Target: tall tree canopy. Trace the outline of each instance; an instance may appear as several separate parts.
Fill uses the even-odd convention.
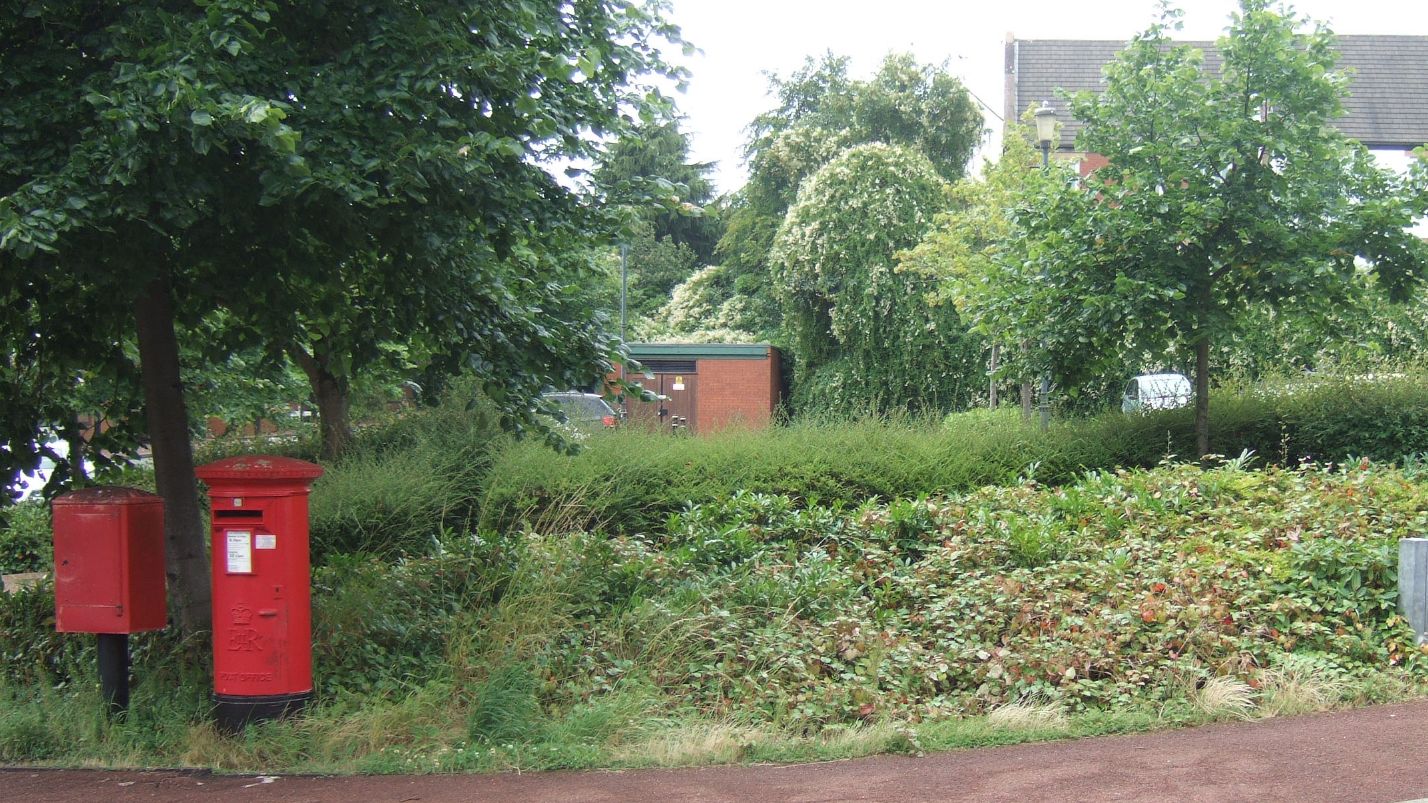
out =
[[[1217,46],[1223,66],[1207,70],[1202,52],[1169,39],[1180,13],[1167,9],[1161,22],[1138,36],[1105,70],[1106,92],[1076,96],[1071,113],[1085,123],[1077,148],[1105,155],[1111,162],[1086,180],[1026,194],[1015,213],[1028,234],[1029,259],[1006,264],[993,282],[1004,290],[996,303],[1009,327],[1031,334],[1036,359],[1070,387],[1123,354],[1189,351],[1195,355],[1197,442],[1201,454],[1209,452],[1209,360],[1212,344],[1233,334],[1248,310],[1292,306],[1302,311],[1326,311],[1356,286],[1359,272],[1372,270],[1380,287],[1400,295],[1422,276],[1428,248],[1406,229],[1425,206],[1421,186],[1377,167],[1364,147],[1333,128],[1349,82],[1336,68],[1332,34],[1265,0],[1244,0]]]
[[[939,304],[934,297],[937,282],[924,274],[897,270],[896,253],[915,245],[931,227],[934,215],[946,207],[949,187],[929,161],[913,150],[879,143],[850,147],[807,180],[780,228],[773,247],[774,277],[794,339],[793,352],[802,375],[798,392],[804,405],[813,402],[843,411],[942,410],[965,403],[980,381],[981,373],[974,365],[977,348],[966,349],[963,329],[951,304]]]
[[[921,65],[909,54],[890,54],[869,80],[854,80],[847,75],[848,58],[827,54],[820,59],[808,59],[803,68],[786,78],[771,76],[771,91],[778,104],[751,123],[745,154],[750,170],[749,180],[725,212],[726,230],[717,250],[725,265],[736,276],[742,277],[756,307],[775,294],[767,282],[774,239],[803,182],[849,147],[876,142],[903,147],[921,155],[944,181],[959,179],[983,133],[983,121],[977,106],[961,82],[943,66]]]
[[[709,204],[714,199],[715,187],[709,176],[715,163],[690,161],[690,140],[675,119],[642,122],[616,140],[600,158],[592,175],[596,186],[610,203],[632,204],[640,217],[652,227],[652,236],[656,241],[667,240],[691,249],[700,265],[709,263],[720,232],[718,216],[710,213]]]
[[[291,356],[308,374],[327,422],[342,421],[349,378],[393,339],[415,342],[436,373],[472,369],[513,428],[532,425],[532,399],[543,386],[581,383],[609,368],[618,346],[580,299],[581,262],[564,259],[608,222],[541,167],[554,159],[594,155],[600,136],[615,135],[660,98],[637,82],[647,72],[679,77],[658,55],[662,40],[678,40],[660,2],[585,0],[561,3],[490,0],[410,4],[241,2],[237,0],[34,3],[11,0],[0,8],[0,309],[0,332],[7,354],[4,435],[10,470],[30,459],[36,429],[60,417],[32,388],[71,382],[78,369],[124,361],[123,343],[137,341],[158,484],[167,504],[169,570],[180,624],[193,630],[206,623],[207,579],[175,332],[222,308],[234,323],[228,337]]]
[[[939,215],[921,243],[899,256],[899,269],[924,275],[936,283],[939,301],[952,303],[971,329],[971,334],[987,343],[989,371],[993,374],[988,393],[989,404],[996,406],[1001,374],[1007,365],[1014,367],[1024,335],[1018,331],[1002,328],[1004,322],[997,319],[995,302],[988,311],[988,301],[997,299],[1003,290],[995,283],[999,264],[1017,264],[1026,258],[1026,233],[1018,228],[1009,213],[1019,197],[1028,192],[1031,185],[1058,180],[1059,169],[1048,171],[1036,169],[1042,159],[1031,148],[1031,112],[1029,108],[1021,126],[1008,124],[998,160],[986,163],[980,177],[967,177],[952,185],[950,210]],[[1027,382],[1030,374],[1018,373],[1015,377]],[[1003,354],[1013,354],[1013,361],[1004,360]]]

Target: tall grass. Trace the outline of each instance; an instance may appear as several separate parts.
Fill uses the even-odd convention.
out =
[[[492,413],[483,405],[469,405],[461,395],[455,393],[438,407],[412,410],[363,429],[344,459],[326,466],[325,474],[313,485],[310,519],[313,561],[321,565],[331,555],[362,553],[388,558],[433,553],[445,532],[465,532],[473,528],[479,492],[497,445],[503,442]]]

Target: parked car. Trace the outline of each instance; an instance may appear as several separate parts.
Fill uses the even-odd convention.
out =
[[[1127,413],[1154,410],[1172,409],[1189,405],[1193,399],[1193,389],[1190,380],[1182,374],[1174,373],[1159,373],[1136,376],[1129,381],[1124,391],[1121,406],[1122,411]]]
[[[38,467],[31,472],[22,471],[18,474],[15,489],[19,491],[18,501],[23,501],[39,495],[50,480],[56,467],[55,460],[48,454],[42,453]],[[45,446],[47,450],[62,459],[68,459],[69,442],[52,436],[46,441]],[[92,477],[95,467],[90,461],[84,460],[84,472]]]
[[[569,424],[581,429],[594,429],[598,427],[608,429],[618,427],[619,417],[614,409],[598,394],[570,391],[543,394],[542,399],[555,402],[566,416]]]

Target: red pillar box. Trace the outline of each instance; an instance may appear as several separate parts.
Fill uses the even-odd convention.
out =
[[[137,489],[121,487],[94,487],[59,495],[52,501],[55,569],[56,629],[61,632],[124,634],[165,628],[166,624],[166,589],[164,569],[164,507],[161,497]]]
[[[214,678],[216,717],[220,729],[237,731],[250,721],[276,718],[301,708],[312,695],[310,578],[308,500],[312,482],[324,472],[319,466],[291,458],[272,456],[249,456],[224,459],[199,467],[195,474],[209,486],[212,515],[212,545]]]

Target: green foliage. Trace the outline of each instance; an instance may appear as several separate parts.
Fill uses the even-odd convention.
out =
[[[488,403],[471,400],[469,385],[451,390],[438,406],[408,411],[360,432],[347,458],[325,466],[325,474],[315,483],[310,505],[311,550],[315,565],[324,562],[329,556],[359,554],[389,558],[433,553],[447,532],[466,532],[475,514],[478,493],[494,453],[504,441]]]
[[[819,59],[808,58],[802,68],[787,77],[771,76],[771,91],[778,105],[756,118],[749,128],[750,137],[745,154],[750,166],[750,179],[725,212],[726,229],[717,250],[725,269],[736,281],[734,298],[743,297],[748,308],[770,310],[782,291],[765,279],[778,261],[770,255],[776,237],[805,180],[850,147],[878,143],[899,147],[921,155],[931,172],[947,181],[959,179],[982,133],[982,118],[968,92],[945,66],[920,65],[908,54],[889,54],[871,79],[862,82],[847,77],[847,58],[828,54]],[[919,167],[918,184],[924,181]]]
[[[132,341],[135,298],[147,287],[173,300],[179,328],[194,336],[221,311],[222,325],[206,343],[222,351],[292,359],[304,369],[327,419],[343,419],[347,386],[364,369],[420,364],[431,378],[474,372],[512,428],[548,433],[529,404],[545,385],[570,386],[604,373],[621,352],[579,287],[594,274],[582,255],[591,243],[610,243],[617,221],[543,169],[549,160],[590,158],[636,114],[655,114],[668,106],[651,82],[684,75],[663,60],[661,47],[681,41],[662,4],[624,0],[581,8],[499,0],[414,7],[337,2],[317,4],[9,3],[0,16],[0,74],[5,75],[6,115],[0,126],[0,334],[7,446],[22,457],[39,425],[72,422],[76,376],[124,383],[114,397],[131,413],[136,377],[123,347]]]
[[[1234,466],[1211,471],[1180,467],[1161,471],[1092,474],[1059,490],[1026,485],[986,489],[963,498],[920,500],[916,518],[889,505],[844,512],[798,506],[786,498],[737,498],[688,511],[671,530],[667,562],[651,581],[682,592],[667,602],[657,594],[646,605],[675,605],[691,632],[732,647],[663,669],[658,684],[723,716],[753,709],[775,722],[807,728],[877,716],[936,716],[941,712],[983,710],[1033,695],[1075,708],[1128,706],[1174,699],[1197,680],[1228,672],[1253,679],[1294,653],[1329,656],[1350,673],[1403,664],[1420,666],[1406,625],[1395,613],[1391,554],[1398,538],[1424,526],[1423,490],[1390,471],[1370,469],[1248,472]],[[731,530],[749,538],[736,560],[709,561],[686,549],[690,542],[728,544]],[[810,532],[807,523],[820,518],[823,530]],[[1034,549],[1022,531],[1036,530]],[[1008,524],[1010,510],[1024,519]]]
[[[1406,368],[1413,370],[1428,363],[1428,295],[1422,287],[1404,301],[1393,301],[1384,288],[1367,276],[1362,276],[1343,305],[1325,314],[1300,314],[1297,308],[1253,307],[1226,341],[1217,345],[1211,360],[1223,373],[1238,373],[1254,376],[1307,369],[1368,373],[1391,372]]]
[[[808,179],[780,227],[770,256],[786,324],[794,335],[793,353],[800,376],[796,401],[800,410],[819,404],[830,410],[875,411],[899,409],[943,411],[964,405],[978,383],[980,368],[970,364],[977,351],[965,343],[965,332],[953,308],[932,298],[936,284],[920,274],[896,270],[895,254],[916,244],[931,226],[933,216],[947,205],[947,186],[928,161],[912,150],[872,143],[849,148]]]
[[[0,759],[9,762],[32,761],[43,761],[53,758],[61,752],[62,745],[42,708],[33,701],[6,700],[6,710],[12,713],[0,717]]]
[[[711,265],[697,271],[672,290],[670,298],[641,332],[641,336],[651,340],[682,342],[767,342],[775,338],[780,319],[777,305],[762,289],[763,281],[749,276],[736,276],[734,272],[722,265]]]
[[[1113,412],[1082,420],[1057,423],[1046,435],[1023,425],[1014,410],[977,411],[949,416],[941,428],[916,420],[863,420],[852,423],[807,421],[756,433],[735,432],[689,440],[632,432],[594,441],[575,457],[556,457],[532,444],[503,450],[491,468],[481,504],[481,525],[498,530],[533,524],[541,527],[602,528],[628,533],[660,531],[670,514],[745,490],[855,506],[872,497],[888,499],[967,490],[1032,474],[1040,483],[1065,484],[1086,470],[1155,466],[1169,455],[1188,456],[1196,449],[1192,408],[1131,415]],[[1292,467],[1302,460],[1343,460],[1360,457],[1391,462],[1428,449],[1428,382],[1421,374],[1368,380],[1360,377],[1320,378],[1311,383],[1275,385],[1260,381],[1245,387],[1227,387],[1214,398],[1212,452],[1234,456],[1247,449],[1266,461]]]
[[[490,603],[498,594],[508,571],[501,545],[490,536],[447,537],[435,556],[391,562],[365,556],[337,556],[314,572],[314,657],[317,689],[330,698],[382,694],[417,687],[447,675],[445,659],[452,622],[464,612]]]
[[[600,158],[592,176],[595,185],[605,194],[607,203],[633,204],[641,220],[651,226],[653,240],[670,242],[690,250],[698,264],[708,264],[721,231],[719,219],[709,205],[715,190],[708,176],[713,168],[713,163],[690,163],[689,158],[689,138],[680,128],[678,119],[637,123],[631,130],[616,140]]]
[[[482,743],[495,743],[525,740],[539,731],[542,717],[541,705],[538,696],[540,681],[529,668],[519,663],[513,663],[496,667],[481,681],[468,690],[473,700],[468,719],[468,732],[473,739]]]
[[[626,256],[626,305],[631,328],[638,328],[667,304],[674,289],[689,278],[697,269],[697,255],[687,246],[669,237],[657,238],[654,227],[643,221],[636,221],[628,229],[622,241]],[[602,309],[609,310],[612,323],[618,323],[621,279],[621,256],[619,247],[607,251],[602,258],[604,281],[597,302]]]
[[[0,574],[42,571],[49,571],[53,561],[53,537],[48,504],[35,500],[0,511]]]
[[[964,178],[951,187],[952,209],[937,216],[933,227],[916,247],[898,255],[899,270],[926,277],[935,282],[938,300],[954,304],[978,339],[996,349],[992,369],[1005,376],[1005,366],[1016,362],[1002,355],[1014,354],[1024,339],[1021,333],[986,313],[985,302],[1002,292],[994,282],[998,264],[1012,264],[1025,259],[1026,234],[1015,225],[1009,214],[1019,196],[1033,187],[1060,180],[1061,165],[1054,170],[1033,169],[1035,158],[1029,141],[1032,109],[1023,114],[1023,126],[1009,126],[998,161],[985,163],[980,178]]]
[[[49,591],[1,596],[0,758],[13,763],[192,764],[230,770],[431,772],[805,759],[1015,742],[1073,734],[1108,733],[1205,720],[1191,708],[1196,686],[1222,675],[1259,688],[1247,700],[1263,716],[1290,710],[1285,677],[1299,684],[1301,707],[1402,698],[1423,687],[1425,660],[1394,606],[1394,543],[1428,527],[1428,490],[1401,472],[1368,463],[1256,471],[1237,459],[1211,470],[1189,465],[1082,473],[1056,488],[1023,477],[969,493],[844,504],[743,491],[686,508],[644,536],[571,533],[443,538],[440,554],[392,562],[360,557],[333,560],[314,575],[314,650],[318,698],[305,717],[254,728],[241,740],[217,738],[207,725],[209,680],[182,670],[187,646],[162,633],[135,636],[135,704],[128,721],[104,725],[93,680],[92,639],[53,633]],[[980,715],[1031,698],[1056,707],[1065,724],[1011,728]],[[868,453],[905,445],[875,428],[849,428],[844,447],[872,439]],[[963,436],[1000,425],[993,415],[968,416]]]
[[[1170,40],[1180,13],[1170,10],[1106,67],[1106,92],[1076,96],[1071,115],[1084,122],[1077,149],[1104,154],[1111,163],[1084,180],[1028,188],[1014,208],[1014,221],[1026,231],[1028,254],[1000,261],[988,282],[984,316],[996,329],[1020,332],[1042,347],[1030,349],[1023,375],[1050,369],[1064,388],[1120,369],[1127,353],[1173,363],[1193,352],[1203,359],[1263,310],[1294,309],[1297,317],[1325,314],[1361,285],[1355,259],[1362,258],[1391,297],[1403,297],[1428,265],[1428,248],[1407,229],[1425,201],[1410,181],[1376,167],[1366,149],[1334,128],[1348,80],[1336,67],[1332,36],[1323,27],[1311,28],[1288,7],[1272,8],[1268,0],[1245,0],[1217,45],[1222,64],[1208,70],[1202,52]],[[1207,449],[1208,419],[1201,419],[1198,448]],[[1199,384],[1198,404],[1208,404],[1208,378]]]

